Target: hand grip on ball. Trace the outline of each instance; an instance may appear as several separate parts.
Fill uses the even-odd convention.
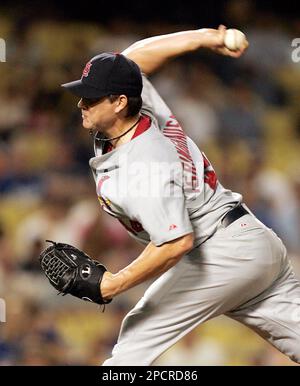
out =
[[[243,48],[247,40],[245,34],[242,32],[236,29],[229,29],[225,31],[224,44],[229,50],[233,51],[237,51]]]

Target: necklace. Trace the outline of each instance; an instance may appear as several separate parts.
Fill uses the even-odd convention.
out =
[[[114,140],[119,139],[124,136],[134,128],[139,122],[141,118],[140,116],[138,119],[127,131],[120,135],[116,137],[112,138],[100,138],[96,137],[95,139],[99,141],[105,142],[109,141],[113,141]]]

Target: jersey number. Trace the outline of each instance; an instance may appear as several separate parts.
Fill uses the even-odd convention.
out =
[[[218,180],[215,172],[210,162],[207,158],[204,153],[202,153],[204,161],[204,182],[209,185],[211,189],[216,190],[216,188]]]

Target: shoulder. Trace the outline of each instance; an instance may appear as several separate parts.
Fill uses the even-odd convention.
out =
[[[133,148],[133,155],[139,155],[139,158],[145,160],[154,161],[175,162],[180,161],[176,150],[171,140],[164,136],[163,134],[156,125],[152,123],[152,124],[146,135],[142,135],[140,139]]]

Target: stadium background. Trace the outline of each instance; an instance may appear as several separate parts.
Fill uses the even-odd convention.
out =
[[[228,59],[203,51],[174,60],[153,76],[153,82],[173,109],[186,131],[205,152],[214,165],[220,180],[225,186],[242,193],[246,202],[261,220],[277,231],[288,247],[296,272],[300,274],[300,111],[300,64],[292,61],[292,40],[300,36],[300,13],[295,2],[283,2],[279,6],[270,1],[213,1],[203,4],[195,1],[131,1],[123,2],[115,0],[113,6],[101,1],[74,6],[57,1],[47,5],[37,1],[0,1],[0,37],[6,40],[7,62],[0,65],[0,296],[6,303],[6,323],[0,323],[0,365],[98,365],[108,356],[116,339],[122,318],[142,294],[147,285],[142,285],[117,298],[103,313],[95,306],[69,297],[58,297],[42,275],[36,258],[46,238],[72,243],[96,258],[100,258],[113,272],[121,268],[137,256],[141,248],[129,238],[119,224],[101,212],[94,190],[94,184],[87,162],[92,154],[92,141],[81,126],[75,99],[60,90],[59,84],[77,78],[86,60],[100,51],[119,51],[140,38],[192,28],[215,27],[220,23],[246,31],[251,47],[241,60]],[[155,364],[164,365],[292,365],[290,361],[245,327],[222,317],[200,326],[160,358]]]

